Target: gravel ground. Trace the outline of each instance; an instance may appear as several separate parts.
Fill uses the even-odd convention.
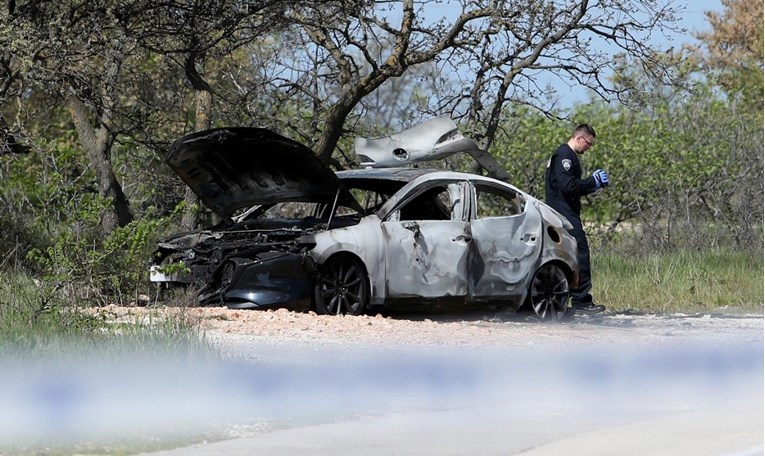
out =
[[[193,319],[199,319],[208,337],[225,347],[238,348],[243,342],[270,345],[296,344],[301,345],[346,345],[355,349],[393,348],[430,349],[439,348],[533,348],[561,350],[613,346],[668,346],[710,344],[718,347],[763,342],[763,315],[696,314],[648,315],[609,313],[587,317],[577,317],[565,323],[538,322],[526,315],[491,311],[424,313],[393,313],[370,316],[324,316],[309,312],[297,312],[284,309],[259,311],[218,308],[161,308],[155,309],[108,306],[102,310],[112,315],[133,318],[151,313],[183,313]]]

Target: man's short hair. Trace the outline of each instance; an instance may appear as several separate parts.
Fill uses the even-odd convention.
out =
[[[594,130],[590,125],[586,124],[579,124],[574,130],[572,136],[573,137],[577,136],[578,135],[585,135],[593,137],[593,138],[597,136]]]

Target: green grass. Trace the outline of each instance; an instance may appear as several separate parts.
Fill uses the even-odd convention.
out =
[[[85,312],[81,303],[68,299],[63,291],[54,287],[48,287],[19,272],[0,272],[0,357],[22,357],[27,360],[38,358],[49,360],[64,356],[75,357],[97,356],[106,359],[112,358],[121,359],[132,354],[152,353],[155,357],[172,361],[187,361],[193,358],[217,356],[211,345],[205,340],[196,320],[183,312],[172,314],[158,314],[117,323],[109,322],[108,315],[102,312]]]
[[[168,313],[152,312],[147,316],[123,319],[116,323],[105,312],[88,312],[80,303],[68,298],[63,289],[50,287],[35,281],[23,272],[0,272],[0,363],[7,371],[0,378],[13,382],[14,372],[27,371],[33,374],[30,382],[42,382],[49,374],[55,380],[58,366],[65,372],[67,366],[98,369],[108,372],[113,369],[160,365],[199,365],[220,359],[221,353],[206,340],[197,320],[184,312]],[[223,432],[213,428],[206,432],[159,432],[151,429],[126,431],[119,435],[93,436],[86,439],[64,435],[51,436],[41,431],[39,441],[12,441],[13,436],[1,436],[0,441],[0,455],[47,455],[52,456],[76,454],[123,455],[172,448],[222,438]],[[178,381],[182,380],[159,378],[157,382]]]
[[[711,250],[702,252],[683,252],[663,255],[651,254],[631,257],[620,255],[595,255],[592,260],[593,278],[593,292],[596,302],[602,302],[612,311],[637,311],[649,313],[763,313],[763,253]]]

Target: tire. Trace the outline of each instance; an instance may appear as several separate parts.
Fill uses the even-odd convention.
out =
[[[317,313],[324,315],[339,315],[343,314],[354,315],[363,314],[368,304],[370,295],[370,287],[366,271],[362,263],[353,257],[346,255],[331,257],[325,264],[320,267],[314,286],[314,305]]]
[[[549,320],[556,321],[562,320],[567,316],[568,302],[570,296],[570,292],[568,279],[564,271],[558,265],[549,263],[544,265],[536,271],[531,283],[529,293],[529,300],[530,306],[537,318],[545,321]]]

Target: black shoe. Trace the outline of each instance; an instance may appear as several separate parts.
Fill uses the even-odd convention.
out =
[[[598,305],[591,302],[589,303],[576,306],[572,306],[575,314],[584,315],[592,315],[604,312],[607,308],[603,305]]]

